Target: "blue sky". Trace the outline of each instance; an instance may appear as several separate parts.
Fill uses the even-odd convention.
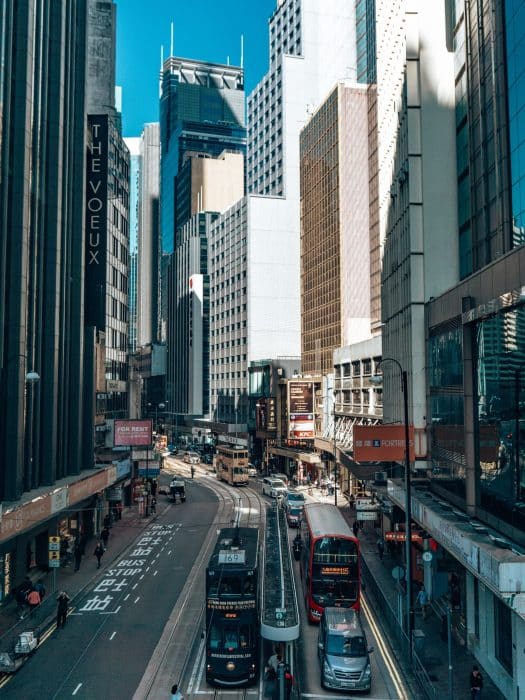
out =
[[[158,121],[158,102],[160,55],[160,45],[164,44],[164,58],[170,54],[170,23],[174,22],[174,55],[186,58],[226,63],[229,55],[230,64],[239,66],[240,58],[241,35],[244,35],[245,90],[247,95],[259,81],[268,68],[268,19],[276,6],[276,0],[197,0],[193,2],[177,0],[117,0],[117,85],[122,86],[123,122],[123,136],[139,136],[144,123]]]

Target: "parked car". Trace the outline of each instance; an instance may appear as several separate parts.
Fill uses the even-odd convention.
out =
[[[281,479],[277,479],[273,477],[265,477],[263,480],[263,485],[262,490],[263,494],[271,496],[273,498],[284,497],[287,489],[285,483]]]
[[[249,463],[248,462],[247,469],[248,476],[253,477],[257,476],[258,474],[258,472],[256,468],[253,464]]]

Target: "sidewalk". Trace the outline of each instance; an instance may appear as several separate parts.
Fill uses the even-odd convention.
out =
[[[448,643],[441,638],[441,612],[437,605],[430,605],[426,620],[422,619],[420,612],[416,610],[415,628],[424,631],[424,666],[430,680],[435,689],[435,697],[440,700],[449,697],[448,676]],[[359,531],[362,558],[371,576],[394,612],[397,608],[398,592],[396,588],[396,582],[392,575],[392,569],[399,561],[385,551],[383,561],[379,557],[377,547],[378,533],[371,523],[365,522],[365,528]],[[453,696],[454,700],[470,699],[470,689],[469,676],[472,666],[479,663],[466,647],[459,644],[453,635],[452,640]],[[493,683],[484,669],[480,666],[484,680],[483,697],[492,700],[505,700],[503,696]],[[352,525],[355,519],[355,510],[350,508],[344,495],[338,492],[338,505],[345,519]],[[319,489],[315,488],[310,499],[326,503],[334,503],[334,497],[323,495]],[[406,659],[399,659],[399,663],[411,677]],[[374,600],[371,586],[366,591],[371,604],[374,608]]]
[[[0,608],[0,652],[12,651],[19,633],[28,630],[37,630],[40,635],[56,618],[56,599],[58,591],[65,590],[71,598],[70,608],[75,606],[75,600],[99,573],[103,572],[135,540],[137,536],[156,516],[139,517],[136,508],[123,508],[122,519],[113,523],[110,533],[107,549],[101,561],[101,567],[97,570],[97,561],[93,553],[98,539],[94,537],[88,541],[79,571],[75,573],[73,564],[43,573],[37,579],[43,581],[46,591],[45,597],[41,605],[36,609],[31,617],[26,614],[24,619],[20,620],[16,601],[10,600]]]

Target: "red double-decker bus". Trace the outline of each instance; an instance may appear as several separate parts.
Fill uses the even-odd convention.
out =
[[[325,607],[346,607],[360,610],[360,581],[359,540],[354,537],[351,529],[337,507],[334,505],[317,503],[305,505],[301,525],[301,573],[305,603],[309,621],[319,622]]]

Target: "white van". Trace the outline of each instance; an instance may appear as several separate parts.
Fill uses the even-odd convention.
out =
[[[262,491],[264,495],[268,495],[274,498],[282,497],[286,494],[287,488],[285,483],[280,479],[273,477],[264,477],[263,482]]]

